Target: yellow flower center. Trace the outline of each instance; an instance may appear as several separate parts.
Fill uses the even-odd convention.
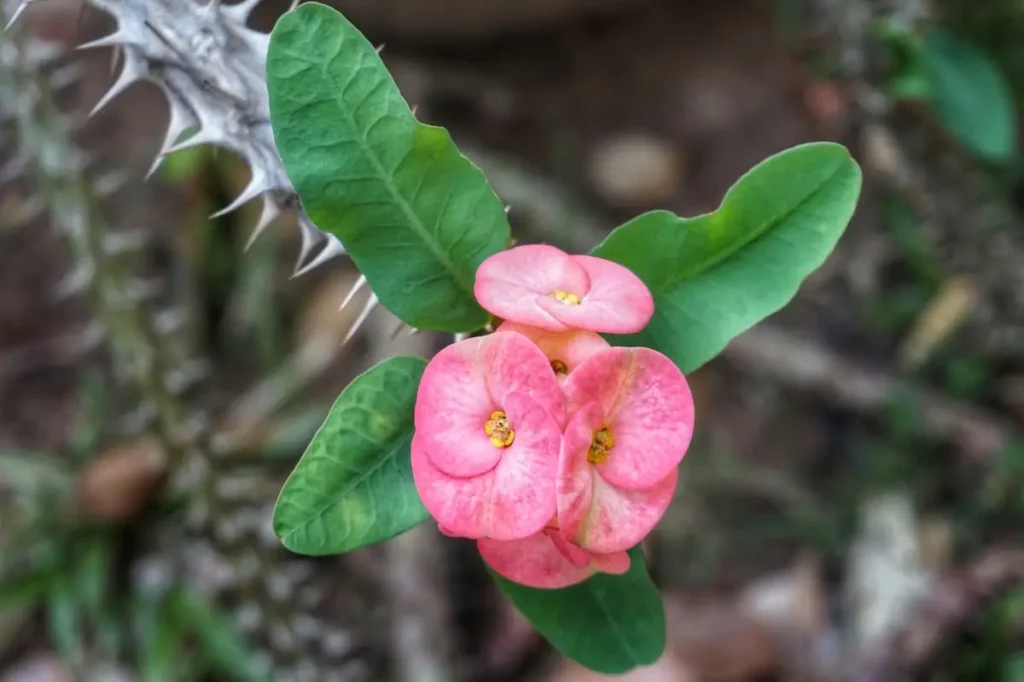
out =
[[[615,444],[615,439],[611,431],[610,427],[606,426],[594,432],[591,445],[590,445],[587,458],[590,463],[598,464],[606,460]]]
[[[501,411],[494,411],[484,426],[484,431],[488,436],[491,444],[497,448],[504,448],[509,446],[513,443],[516,433],[512,430],[505,412]]]
[[[550,364],[554,372],[558,375],[568,375],[568,368],[565,362],[556,359],[551,361]]]
[[[569,305],[577,305],[580,303],[580,299],[577,295],[563,291],[556,291],[552,293],[553,297],[563,303]]]

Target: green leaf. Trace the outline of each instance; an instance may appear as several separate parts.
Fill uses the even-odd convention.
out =
[[[270,682],[270,675],[261,669],[251,650],[240,637],[228,621],[221,617],[196,596],[182,589],[170,594],[166,602],[167,613],[172,622],[169,627],[183,628],[195,633],[203,658],[220,677],[238,682]]]
[[[781,308],[794,297],[803,279],[825,262],[852,216],[861,186],[861,170],[843,146],[832,143],[804,144],[772,156],[744,175],[728,192],[716,212],[685,219],[663,210],[646,213],[617,228],[591,253],[626,265],[645,281],[655,297],[655,313],[647,327],[637,335],[609,337],[613,343],[649,346],[667,354],[685,372],[693,371],[719,353],[732,338]]]
[[[124,632],[117,613],[117,596],[111,593],[111,578],[113,574],[117,548],[114,536],[104,528],[90,531],[79,531],[85,544],[81,548],[81,555],[74,558],[72,583],[84,617],[95,632],[97,640],[96,648],[111,656],[116,656],[124,639]]]
[[[424,358],[399,356],[384,361],[355,379],[338,398],[325,421],[283,487],[275,508],[273,522],[274,531],[290,551],[313,556],[342,553],[391,538],[424,521],[428,516],[415,488],[411,472],[410,445],[413,433],[413,409],[420,379],[426,365]]]
[[[889,95],[896,99],[916,100],[927,99],[931,92],[931,83],[920,59],[920,37],[913,32],[911,27],[901,22],[883,20],[873,26],[874,31],[888,48],[889,58],[892,65],[892,74],[886,84]]]
[[[186,638],[189,634],[176,619],[173,610],[165,606],[175,594],[154,596],[145,590],[132,591],[128,604],[129,626],[134,636],[137,666],[141,682],[177,682],[182,678],[181,671],[182,661],[186,659]]]
[[[308,216],[323,230],[338,237],[384,306],[412,327],[451,332],[472,331],[485,325],[490,316],[474,301],[473,286],[476,268],[485,258],[510,246],[510,228],[501,203],[480,170],[459,152],[445,129],[418,123],[373,46],[338,11],[318,3],[305,3],[280,19],[271,35],[267,67],[271,117],[276,144]]]
[[[48,630],[57,651],[73,670],[80,672],[84,667],[86,659],[85,640],[83,629],[83,615],[79,598],[75,593],[71,574],[61,574],[56,576],[48,599]]]
[[[74,474],[61,458],[48,453],[25,451],[0,450],[0,480],[6,488],[11,489],[16,495],[30,497],[68,495],[74,481]]]
[[[44,571],[34,571],[13,579],[6,580],[0,584],[0,614],[6,614],[12,611],[20,612],[37,608],[43,603],[53,585],[54,576],[49,570]]]
[[[914,62],[906,66],[892,77],[887,84],[887,88],[891,96],[896,99],[920,101],[928,99],[932,92],[932,83],[921,64]]]
[[[666,626],[664,609],[659,592],[648,575],[642,551],[636,547],[630,551],[631,567],[627,573],[619,576],[598,574],[582,583],[560,590],[545,590],[528,587],[512,582],[491,571],[492,576],[500,588],[516,607],[549,642],[564,655],[597,672],[607,674],[622,674],[637,666],[651,665],[661,657],[666,643]]]
[[[185,633],[182,628],[166,611],[157,608],[155,603],[135,604],[137,624],[144,628],[140,634],[139,649],[139,669],[142,682],[177,682],[183,678],[182,671],[183,661],[189,660],[185,645]],[[147,613],[137,613],[143,608],[147,609]]]
[[[94,619],[99,618],[109,603],[107,598],[114,559],[114,546],[110,536],[98,531],[82,549],[82,555],[72,569],[74,589],[78,600],[88,617]]]
[[[1015,155],[1017,143],[1017,124],[1014,100],[1010,86],[997,66],[979,49],[948,32],[937,30],[925,36],[918,56],[931,81],[931,105],[937,117],[965,146],[986,159],[998,162],[1008,161]]]

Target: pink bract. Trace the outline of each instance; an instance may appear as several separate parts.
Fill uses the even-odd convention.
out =
[[[555,513],[555,481],[565,409],[564,396],[546,357],[532,342],[517,333],[503,332],[458,342],[442,350],[429,363],[420,382],[414,413],[415,431],[411,449],[413,477],[423,504],[448,534],[476,539],[486,537],[507,540],[525,538],[541,529]],[[495,445],[485,427],[497,412],[502,412],[514,437],[504,446]]]
[[[628,269],[611,261],[586,255],[570,255],[554,247],[546,245],[523,245],[494,254],[483,262],[477,270],[474,292],[478,301],[486,310],[503,319],[553,332],[564,332],[574,328],[596,332],[627,334],[641,331],[653,315],[654,306],[653,297],[644,283]]]
[[[547,527],[539,532],[526,538],[506,542],[488,539],[478,540],[478,548],[484,560],[499,574],[511,581],[528,586],[543,589],[555,589],[567,587],[585,580],[598,572],[621,574],[629,570],[631,561],[627,553],[598,554],[586,551],[567,542],[557,527]]]
[[[556,372],[560,383],[587,358],[596,352],[610,348],[610,344],[595,332],[580,330],[561,332],[551,332],[538,328],[507,321],[499,326],[497,331],[515,332],[525,336],[541,350],[554,367],[556,363],[563,363],[565,373]]]
[[[691,442],[695,411],[689,386],[679,369],[665,356],[648,348],[613,348],[590,355],[563,383],[570,419],[562,438],[557,487],[557,509],[562,532],[569,541],[592,552],[611,553],[630,549],[643,539],[663,516],[672,498],[677,482],[679,465]]]

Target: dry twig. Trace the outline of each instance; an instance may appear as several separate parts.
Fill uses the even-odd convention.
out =
[[[867,659],[853,662],[844,679],[850,682],[898,682],[930,662],[940,650],[969,620],[992,600],[1014,586],[1024,582],[1024,548],[996,548],[988,551],[964,569],[939,582],[914,612],[908,613],[905,624],[884,650],[876,652]]]
[[[733,340],[725,352],[725,356],[744,369],[769,376],[792,387],[812,392],[843,407],[857,412],[873,414],[885,408],[893,400],[903,396],[917,405],[924,429],[931,435],[957,444],[969,459],[988,464],[1007,443],[1012,432],[1011,427],[999,418],[974,406],[955,402],[939,394],[897,379],[881,371],[868,369],[843,358],[817,343],[769,325],[760,325]]]

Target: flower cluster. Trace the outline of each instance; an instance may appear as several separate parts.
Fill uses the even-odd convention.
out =
[[[649,533],[667,509],[676,487],[678,466],[690,443],[695,414],[686,378],[666,356],[648,348],[611,347],[598,333],[630,334],[642,330],[653,314],[654,302],[648,289],[629,269],[600,258],[568,254],[547,245],[525,245],[502,252],[485,260],[477,270],[475,294],[481,306],[504,321],[492,334],[457,342],[437,354],[424,371],[417,397],[412,455],[413,476],[423,503],[446,535],[475,539],[482,556],[496,572],[515,582],[539,588],[560,588],[580,582],[597,572],[624,573],[631,566],[627,552]]]

